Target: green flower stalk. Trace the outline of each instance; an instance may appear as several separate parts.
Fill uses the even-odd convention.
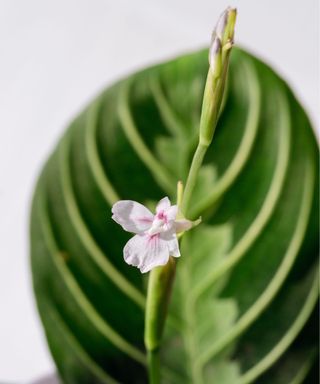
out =
[[[158,384],[160,381],[160,364],[159,353],[166,316],[176,269],[176,258],[170,257],[169,262],[164,266],[155,268],[151,272],[149,277],[147,299],[145,317],[145,328],[144,339],[148,357],[149,382],[153,384]]]
[[[229,57],[234,40],[234,29],[236,18],[236,9],[228,8],[221,16],[213,33],[209,53],[209,68],[204,93],[200,122],[199,139],[198,145],[192,161],[185,188],[184,196],[181,208],[182,212],[187,216],[191,198],[196,182],[198,173],[203,161],[206,152],[212,141],[217,123],[225,86],[229,62]]]
[[[113,219],[127,231],[135,234],[124,247],[124,257],[126,262],[139,268],[142,273],[150,272],[145,313],[145,333],[144,338],[147,355],[149,378],[150,384],[160,384],[160,360],[159,355],[170,296],[176,269],[176,258],[180,257],[180,252],[178,240],[184,232],[199,224],[200,219],[193,222],[186,219],[191,197],[196,183],[199,170],[206,152],[212,141],[218,117],[226,81],[230,51],[233,45],[234,28],[236,16],[236,9],[228,8],[221,16],[213,33],[209,54],[209,68],[204,93],[200,123],[199,141],[192,161],[184,192],[182,183],[178,182],[177,195],[177,205],[171,205],[169,198],[165,197],[159,201],[154,214],[141,204],[130,200],[122,200],[114,204],[112,209]]]
[[[213,34],[209,54],[209,68],[205,88],[200,122],[199,141],[190,169],[184,193],[182,191],[182,184],[178,185],[178,207],[181,202],[181,210],[183,214],[187,215],[190,201],[196,182],[197,176],[207,149],[212,141],[216,126],[226,81],[230,52],[233,45],[234,31],[236,16],[236,9],[228,8],[221,16]],[[151,384],[156,384],[160,383],[160,371],[159,352],[165,320],[176,268],[176,260],[170,257],[170,262],[166,265],[152,270],[150,274],[149,280],[145,321],[145,343],[148,355],[149,380]]]
[[[213,34],[209,54],[209,68],[205,88],[200,122],[199,141],[190,169],[184,193],[183,193],[181,184],[178,184],[178,204],[183,214],[187,215],[190,201],[197,177],[200,168],[205,154],[212,141],[217,122],[226,80],[229,61],[230,52],[233,45],[234,31],[236,16],[236,9],[228,8],[221,16]],[[170,262],[163,267],[159,267],[151,271],[149,281],[145,322],[145,343],[148,354],[149,380],[151,384],[158,384],[160,381],[160,373],[159,352],[166,314],[176,268],[176,260],[170,257]]]

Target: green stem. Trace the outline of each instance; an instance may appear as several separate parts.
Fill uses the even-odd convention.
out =
[[[193,158],[189,172],[185,189],[181,206],[181,210],[183,214],[187,216],[187,212],[190,202],[194,188],[196,184],[198,173],[203,161],[205,154],[207,150],[208,146],[199,142]]]
[[[148,370],[149,378],[149,384],[159,384],[160,382],[160,366],[159,349],[158,349],[151,351],[147,351]]]
[[[159,352],[170,298],[176,267],[176,259],[170,256],[168,263],[166,265],[154,268],[150,273],[148,284],[148,288],[145,315],[145,327],[144,340],[147,353],[148,371],[150,384],[160,384],[160,359]],[[177,204],[180,205],[183,197],[183,185],[180,180],[177,185]]]
[[[202,108],[200,121],[199,138],[198,145],[193,158],[187,179],[182,203],[181,208],[184,215],[187,216],[192,195],[203,160],[207,150],[211,143],[213,138],[217,123],[220,109],[225,87],[229,61],[230,50],[223,52],[223,66],[221,74],[217,79],[209,67],[204,93]]]
[[[175,258],[171,257],[166,265],[154,268],[150,273],[147,296],[145,319],[145,330],[144,339],[147,352],[149,375],[149,380],[151,384],[156,384],[160,382],[160,369],[159,350],[161,342],[172,286],[175,274],[176,264]]]
[[[206,152],[212,140],[216,126],[224,90],[227,73],[229,56],[233,41],[233,33],[236,14],[236,10],[228,8],[222,16],[225,20],[223,30],[219,27],[215,32],[215,36],[210,50],[209,59],[210,66],[206,82],[200,121],[199,142],[192,161],[184,192],[182,182],[178,183],[177,193],[178,205],[184,215],[186,215],[201,166]],[[154,268],[150,273],[145,314],[145,331],[144,338],[148,360],[149,380],[150,384],[160,384],[160,360],[159,353],[165,321],[176,267],[176,258],[170,257],[166,265]],[[120,116],[124,117],[123,125],[129,138],[139,153],[144,155],[145,162],[153,171],[160,167],[154,161],[151,153],[140,140],[131,122],[130,117],[127,110],[120,109]],[[170,179],[163,177],[164,184],[170,191]]]

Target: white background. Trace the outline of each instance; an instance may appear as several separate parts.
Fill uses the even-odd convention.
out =
[[[208,44],[212,28],[221,11],[229,4],[238,7],[238,19],[236,31],[236,41],[265,59],[286,78],[309,113],[315,127],[319,127],[319,32],[316,27],[319,22],[318,0],[241,0],[230,3],[224,0],[36,0],[0,0],[0,283],[0,383],[24,383],[54,370],[35,307],[31,285],[28,250],[28,223],[29,205],[34,183],[41,166],[68,122],[101,88],[127,73],[147,65]]]

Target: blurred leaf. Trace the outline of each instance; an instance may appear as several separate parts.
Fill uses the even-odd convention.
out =
[[[312,328],[308,321],[317,297],[314,282],[314,265],[317,258],[318,212],[318,148],[306,115],[284,82],[265,64],[239,49],[234,49],[231,58],[227,92],[213,143],[209,150],[193,196],[191,218],[203,217],[203,223],[184,237],[181,244],[182,256],[179,261],[162,352],[163,383],[210,383],[229,384],[251,382],[297,383],[306,380],[318,342],[309,336],[294,342],[301,330],[303,336]],[[65,383],[147,383],[143,339],[146,276],[123,262],[122,248],[130,236],[112,221],[110,211],[112,204],[119,199],[130,199],[150,204],[167,195],[174,201],[176,181],[185,179],[196,143],[202,95],[207,69],[207,51],[200,51],[137,73],[107,89],[74,120],[46,164],[39,179],[33,200],[31,220],[31,249],[34,289],[49,345],[62,379]]]

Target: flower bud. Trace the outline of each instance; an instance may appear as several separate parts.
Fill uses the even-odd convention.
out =
[[[234,32],[234,28],[236,16],[236,9],[234,8],[228,7],[221,15],[218,21],[212,36],[217,36],[220,38],[222,46],[223,46],[228,43],[233,43]]]
[[[212,34],[212,35],[209,53],[209,59],[210,69],[214,79],[221,75],[221,71],[225,60],[225,55],[221,53],[224,51],[228,51],[233,45],[234,29],[236,14],[236,9],[228,7],[221,15]]]
[[[236,19],[237,14],[237,10],[234,8],[228,8],[228,16],[226,25],[225,41],[222,42],[225,44],[229,43],[233,44],[234,38],[234,30]]]
[[[211,43],[211,44],[209,52],[209,62],[211,71],[214,77],[219,77],[221,73],[221,69],[222,51],[221,41],[219,37],[215,36]]]
[[[218,36],[221,41],[223,40],[225,28],[227,24],[228,20],[228,14],[231,8],[229,6],[220,16],[213,33],[214,36]]]
[[[213,32],[211,42],[209,53],[209,64],[210,66],[205,87],[200,123],[199,142],[202,146],[209,146],[212,140],[217,122],[226,80],[230,52],[233,45],[234,31],[236,16],[236,9],[228,7],[221,15]]]

